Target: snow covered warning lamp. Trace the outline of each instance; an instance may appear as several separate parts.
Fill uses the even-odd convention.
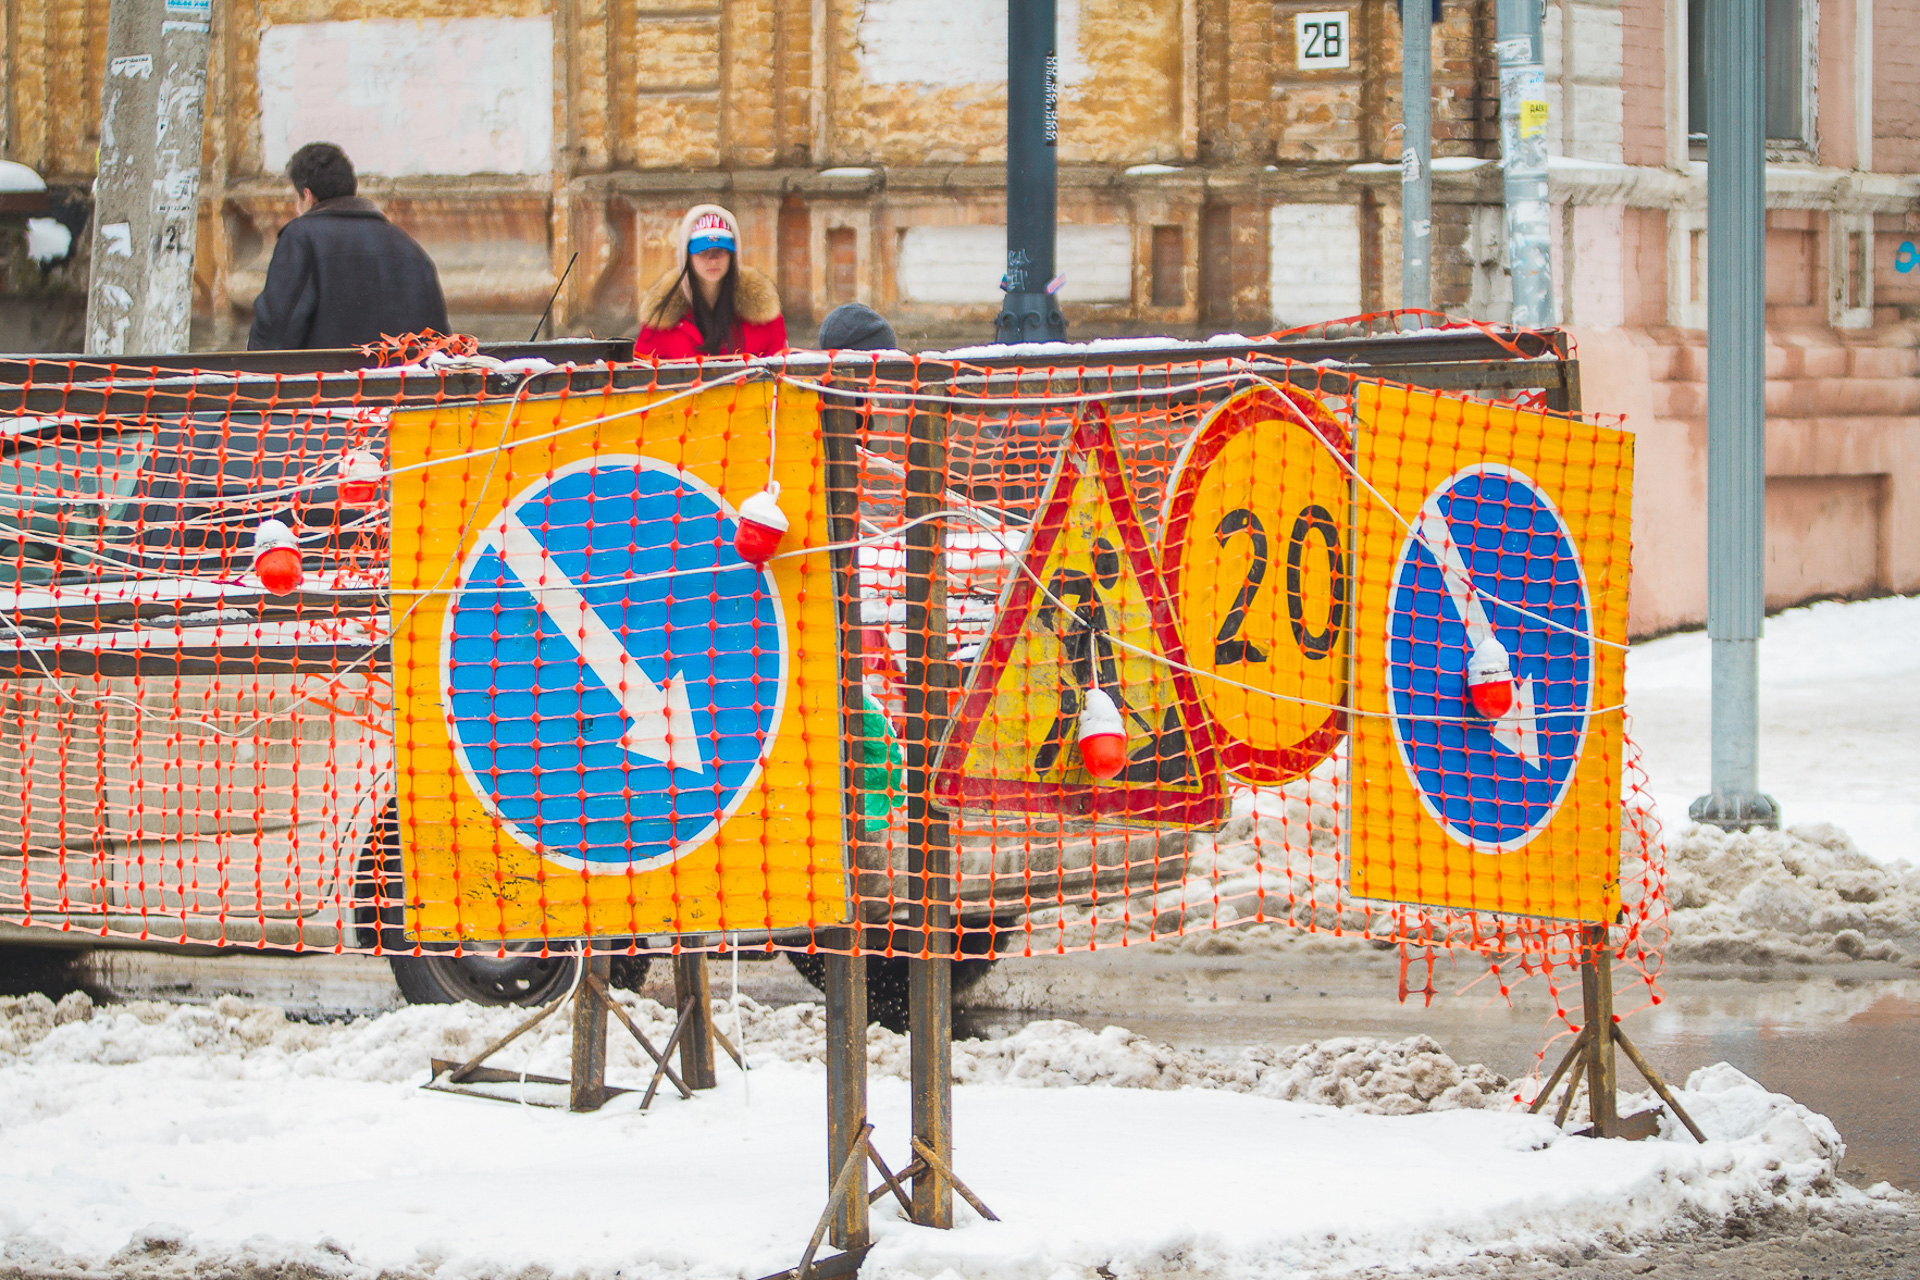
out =
[[[253,554],[253,570],[263,585],[271,594],[282,595],[298,590],[304,580],[298,544],[290,528],[278,519],[265,519],[256,529]]]
[[[742,502],[739,511],[740,518],[734,540],[736,552],[745,560],[757,567],[764,566],[773,555],[789,526],[788,519],[777,503],[778,487],[770,485],[768,489],[755,494]]]
[[[1117,707],[1111,697],[1101,689],[1095,688],[1086,693],[1086,704],[1079,717],[1078,740],[1083,764],[1089,774],[1099,781],[1110,780],[1119,774],[1127,763],[1127,742],[1123,723]]]
[[[381,476],[379,461],[370,451],[359,449],[347,450],[341,459],[340,476],[340,497],[347,506],[361,507],[370,505],[378,499]]]
[[[1488,720],[1497,720],[1505,716],[1513,706],[1514,684],[1508,652],[1495,636],[1487,635],[1474,649],[1467,666],[1467,681],[1470,698],[1475,712]]]

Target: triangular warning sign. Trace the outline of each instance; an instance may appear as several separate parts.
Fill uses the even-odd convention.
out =
[[[1109,415],[1097,404],[1082,414],[1063,443],[1018,568],[1003,593],[993,633],[978,658],[931,781],[936,802],[949,809],[1039,813],[1156,825],[1212,826],[1226,817],[1226,799],[1212,731],[1187,670],[1175,617],[1125,478]],[[1078,747],[1078,722],[1088,689],[1098,686],[1119,705],[1127,736],[1128,762],[1116,778],[1099,782],[1083,769]]]

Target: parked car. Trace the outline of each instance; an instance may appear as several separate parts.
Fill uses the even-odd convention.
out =
[[[509,943],[490,956],[413,947],[403,936],[386,629],[387,522],[383,504],[342,483],[355,453],[384,458],[386,423],[381,411],[214,412],[117,424],[76,418],[0,421],[0,779],[0,878],[0,943],[43,946],[385,951],[401,992],[412,1002],[544,1003],[571,981],[571,959],[534,943]],[[1167,835],[1151,870],[1129,862],[1110,834],[1074,833],[1054,867],[1033,867],[1024,842],[962,841],[958,850],[961,944],[978,958],[955,971],[959,988],[990,963],[993,939],[1015,937],[1030,903],[1060,904],[1185,874],[1184,837]],[[855,855],[872,943],[903,922],[887,886],[906,871],[903,839],[884,840],[885,814]],[[252,573],[255,530],[272,518],[299,535],[306,579],[294,594],[269,596]],[[904,962],[879,960],[873,977],[876,1015],[904,1018]],[[636,986],[646,971],[644,955],[622,960],[618,979]],[[792,955],[796,968],[818,983],[823,966],[818,956]]]

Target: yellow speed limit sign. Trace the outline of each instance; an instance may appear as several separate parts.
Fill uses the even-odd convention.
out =
[[[1198,692],[1212,720],[1226,770],[1245,783],[1273,784],[1304,775],[1328,756],[1345,734],[1350,617],[1349,474],[1339,459],[1352,456],[1348,433],[1318,399],[1296,389],[1263,385],[1237,393],[1212,411],[1183,450],[1170,483],[1163,527],[1162,566],[1189,663],[1199,671]]]

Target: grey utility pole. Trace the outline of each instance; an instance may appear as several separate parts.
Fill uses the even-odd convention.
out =
[[[1708,252],[1708,625],[1712,657],[1711,793],[1692,802],[1690,818],[1731,830],[1779,826],[1778,804],[1758,790],[1758,643],[1763,630],[1765,571],[1765,426],[1764,393],[1765,294],[1764,7],[1749,0],[1708,0],[1707,8]]]
[[[1401,206],[1402,264],[1401,307],[1426,310],[1432,307],[1431,262],[1431,140],[1432,13],[1427,0],[1402,0],[1403,68],[1403,106],[1402,195]]]
[[[110,0],[108,28],[86,333],[87,352],[102,355],[181,353],[188,348],[204,100],[211,20],[210,0]]]
[[[1007,268],[1001,284],[1006,296],[994,327],[996,342],[1027,342],[1065,339],[1065,322],[1050,287],[1055,277],[1058,67],[1055,0],[1008,0],[1007,181]]]
[[[1512,297],[1512,323],[1518,327],[1543,327],[1552,323],[1552,272],[1548,179],[1548,112],[1543,61],[1543,0],[1496,0],[1496,48],[1499,60],[1501,129],[1507,236]]]

